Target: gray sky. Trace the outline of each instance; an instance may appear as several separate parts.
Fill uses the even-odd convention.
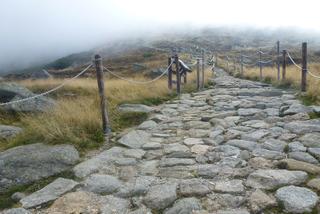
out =
[[[242,25],[260,27],[301,27],[309,30],[320,31],[320,13],[318,12],[320,4],[318,0],[229,0],[97,0],[0,0],[0,70],[22,66],[28,66],[35,62],[52,59],[71,53],[89,49],[114,38],[142,35],[148,32],[155,32],[164,29],[172,29],[176,26],[194,26],[198,27],[212,25]],[[307,12],[302,14],[302,9]]]

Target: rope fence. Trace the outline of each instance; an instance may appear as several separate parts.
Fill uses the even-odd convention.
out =
[[[168,58],[168,65],[166,69],[159,75],[153,79],[146,81],[141,81],[129,79],[114,72],[102,64],[102,59],[100,55],[95,55],[93,63],[91,63],[81,71],[73,77],[66,80],[57,86],[45,92],[28,97],[3,103],[0,103],[0,107],[4,106],[13,105],[25,102],[45,96],[50,94],[60,89],[69,83],[73,81],[82,75],[94,66],[96,71],[97,80],[100,99],[100,103],[102,122],[102,128],[108,142],[111,131],[107,108],[107,99],[105,95],[104,84],[104,70],[111,75],[117,78],[130,83],[135,84],[150,84],[156,82],[167,74],[168,78],[168,87],[171,91],[174,83],[176,86],[177,93],[179,96],[181,92],[180,89],[181,79],[183,76],[184,83],[187,83],[187,73],[192,71],[182,60],[180,60],[177,54],[173,56]],[[199,90],[204,88],[204,51],[202,51],[202,57],[197,59],[195,63],[191,64],[192,66],[197,65],[197,89]],[[173,72],[174,70],[176,75],[176,81],[172,80]],[[200,64],[202,65],[201,72],[200,71]]]
[[[280,66],[282,63],[282,80],[286,80],[286,68],[288,63],[286,59],[287,57],[291,63],[301,71],[301,91],[304,92],[306,91],[307,83],[307,74],[316,79],[320,79],[320,75],[317,75],[309,70],[307,67],[307,42],[302,43],[302,48],[300,51],[296,48],[291,49],[297,53],[301,51],[301,60],[302,58],[301,66],[297,63],[295,59],[300,58],[293,54],[293,52],[287,50],[283,50],[280,54],[280,43],[278,40],[275,46],[271,49],[276,48],[276,50],[262,51],[261,48],[255,53],[258,55],[253,55],[243,54],[241,50],[239,55],[240,61],[239,60],[240,68],[240,76],[243,76],[243,66],[253,67],[258,65],[260,68],[260,80],[264,79],[263,78],[263,66],[273,66],[276,62],[277,68],[277,77],[279,82],[281,80],[280,73]],[[222,58],[226,60],[227,69],[230,73],[230,65],[229,67],[230,60],[228,55],[222,56]],[[236,70],[236,65],[234,65],[234,72]],[[234,60],[234,64],[237,62]]]
[[[39,94],[29,97],[18,100],[13,101],[4,103],[0,103],[0,106],[5,106],[9,105],[16,104],[28,101],[34,99],[44,96],[48,95],[49,94],[54,92],[63,87],[67,84],[71,82],[82,75],[83,74],[90,68],[92,67],[92,64],[90,64],[83,70],[73,77],[67,80],[66,80],[62,83],[54,88],[40,94]]]

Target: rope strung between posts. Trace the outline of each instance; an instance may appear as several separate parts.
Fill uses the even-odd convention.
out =
[[[287,50],[287,54],[292,63],[298,68],[301,69],[303,68],[297,64],[293,59],[288,51]]]
[[[34,96],[25,98],[18,100],[13,101],[4,103],[0,103],[0,106],[4,106],[8,105],[15,104],[28,101],[28,100],[35,99],[39,97],[41,97],[49,94],[61,88],[67,84],[74,80],[86,72],[92,65],[93,64],[90,64],[83,70],[75,76],[71,78],[66,80],[61,84],[50,90],[40,94],[38,94]]]
[[[297,68],[302,69],[302,67],[297,64],[293,59],[288,51],[287,50],[287,54],[289,58],[292,62]],[[315,78],[320,79],[320,76],[318,76],[314,74],[309,70],[307,68],[307,71],[311,76]]]
[[[130,83],[137,84],[149,84],[156,81],[162,77],[167,73],[169,68],[170,68],[173,63],[172,61],[171,63],[163,73],[154,79],[153,79],[149,81],[139,81],[127,79],[126,78],[115,73],[108,69],[107,67],[103,66],[104,69],[112,75],[122,80],[126,81]]]

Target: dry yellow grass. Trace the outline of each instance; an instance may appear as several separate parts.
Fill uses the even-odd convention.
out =
[[[320,103],[320,79],[317,79],[307,74],[307,96],[313,101],[317,103]],[[292,86],[296,88],[300,88],[301,80],[301,70],[298,68],[292,65],[287,67],[286,76],[287,81],[292,84]],[[275,83],[277,82],[277,68],[273,67],[266,67],[264,68],[263,69],[263,77],[271,79],[272,82]],[[251,67],[249,68],[245,68],[244,71],[244,77],[249,78],[259,78],[260,74],[260,71],[258,67]],[[316,75],[320,76],[320,64],[314,63],[309,65],[309,70]],[[282,77],[282,73],[281,74],[280,76]],[[281,71],[282,72],[282,68]]]
[[[0,150],[19,145],[38,142],[54,143],[70,143],[75,145],[80,149],[88,149],[99,146],[103,141],[100,117],[99,100],[96,80],[91,78],[77,79],[51,95],[57,102],[57,107],[51,111],[39,114],[27,114],[19,115],[19,120],[15,121],[16,124],[22,126],[25,130],[22,134],[6,143],[0,142]],[[112,128],[117,131],[136,123],[140,122],[139,117],[145,117],[145,115],[140,115],[124,116],[117,110],[117,106],[122,103],[135,103],[158,104],[163,101],[173,98],[174,94],[167,89],[167,78],[165,77],[153,83],[145,85],[132,84],[123,80],[106,77],[105,82],[105,91],[108,101],[108,110]],[[46,80],[26,80],[18,82],[36,93],[46,91],[58,85],[64,80],[60,79],[50,79]],[[188,91],[195,89],[196,71],[188,75],[188,84],[182,88]],[[145,81],[149,80],[148,78],[137,76],[128,78],[136,80]],[[206,80],[212,75],[208,68],[206,72]]]

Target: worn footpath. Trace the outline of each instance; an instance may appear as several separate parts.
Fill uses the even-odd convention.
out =
[[[318,193],[320,189],[320,165],[320,119],[309,119],[309,113],[317,111],[317,107],[305,107],[291,93],[273,88],[265,84],[230,77],[221,70],[217,69],[213,88],[201,92],[181,95],[180,99],[162,105],[150,116],[149,120],[119,138],[117,145],[75,166],[73,170],[77,178],[73,180],[60,178],[39,191],[21,199],[22,208],[12,209],[4,213],[63,213],[144,214],[149,213],[186,214],[190,213],[199,214],[215,213],[223,214],[272,213],[316,213],[320,211]]]

